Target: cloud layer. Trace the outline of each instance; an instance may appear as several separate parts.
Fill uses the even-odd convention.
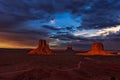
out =
[[[0,44],[2,44],[0,47],[5,47],[3,43],[1,42],[7,43],[9,40],[10,45],[15,43],[17,46],[22,47],[23,45],[26,47],[31,47],[35,46],[35,41],[39,39],[45,39],[49,41],[51,45],[57,45],[54,47],[63,47],[71,43],[77,48],[78,48],[78,46],[83,45],[83,47],[88,48],[86,45],[91,43],[95,41],[100,41],[105,43],[109,40],[114,47],[119,47],[115,45],[114,45],[117,40],[119,44],[120,36],[120,8],[120,1],[118,0],[0,0],[0,39]],[[80,43],[79,45],[75,44]]]

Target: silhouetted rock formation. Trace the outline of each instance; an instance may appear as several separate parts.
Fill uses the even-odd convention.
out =
[[[67,53],[65,54],[72,55],[70,54],[75,54],[75,52],[72,48],[72,45],[68,45],[68,46],[65,52]]]
[[[72,45],[68,45],[67,48],[67,50],[72,50],[73,52]]]
[[[86,53],[89,55],[110,55],[111,53],[104,50],[104,47],[102,43],[98,42],[94,43],[93,42],[92,49]]]
[[[53,53],[53,52],[49,47],[49,46],[46,42],[46,40],[40,40],[38,41],[38,45],[37,49],[32,50],[27,54],[33,54],[46,55],[52,55]]]

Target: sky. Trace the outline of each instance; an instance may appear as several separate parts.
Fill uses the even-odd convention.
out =
[[[35,48],[37,45],[37,41],[40,39],[46,39],[52,49],[64,49],[68,46],[66,45],[72,44],[74,49],[82,49],[80,50],[86,49],[90,49],[92,43],[97,42],[101,42],[105,45],[105,49],[114,50],[120,50],[120,0],[0,0],[0,48]]]

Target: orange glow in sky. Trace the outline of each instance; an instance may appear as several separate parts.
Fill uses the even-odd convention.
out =
[[[32,46],[22,45],[14,43],[7,42],[9,43],[5,42],[0,42],[0,48],[35,48]]]

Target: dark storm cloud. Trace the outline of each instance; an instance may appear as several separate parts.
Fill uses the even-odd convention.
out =
[[[65,33],[67,34],[62,34],[58,35],[60,34],[50,37],[52,38],[61,40],[68,41],[78,40],[83,41],[88,41],[92,40],[92,39],[81,37],[83,36],[80,37],[72,35],[73,34]]]
[[[71,31],[75,31],[73,27],[73,26],[69,27],[66,27],[66,30]]]
[[[99,29],[103,28],[110,27],[117,25],[119,25],[120,23],[119,17],[120,9],[119,11],[120,1],[118,0],[95,0],[97,1],[93,3],[91,7],[91,10],[90,10],[86,13],[85,14],[83,17],[83,21],[82,26],[78,27],[81,29]]]
[[[47,29],[50,30],[57,31],[61,29],[62,28],[58,28],[51,26],[47,25],[43,25],[42,27]]]
[[[17,41],[22,40],[22,39],[27,41],[28,40],[36,40],[49,37],[50,33],[49,35],[49,32],[45,31],[47,32],[39,30],[23,30],[15,31],[17,30],[12,30],[10,31],[5,32],[7,33],[2,32],[4,33],[1,32],[4,37],[9,39],[12,40],[16,40]]]
[[[33,3],[31,1],[28,2],[31,2],[31,3],[24,3],[27,1],[21,0],[10,0],[12,1],[6,0],[1,0],[0,3],[0,8],[1,6],[0,11],[0,15],[1,19],[0,21],[0,25],[6,27],[10,26],[14,26],[16,22],[17,23],[24,22],[24,21],[34,19],[39,19],[37,18],[43,19],[47,17],[48,17],[49,13],[49,9],[50,10],[52,11],[50,6],[48,4],[44,4],[43,6],[39,4],[38,3],[35,7],[35,4],[31,4]],[[38,6],[39,5],[41,6]]]
[[[115,15],[114,12],[112,15],[111,12],[107,12],[106,14],[103,10],[102,14],[100,11],[101,14],[95,13],[97,14],[93,13],[91,15],[87,15],[83,17],[83,21],[82,26],[78,27],[78,29],[99,29],[111,27],[115,26],[120,24],[120,21],[118,19],[120,18],[117,18],[117,16],[118,14]]]
[[[106,36],[106,38],[110,39],[108,40],[120,41],[120,31],[114,34],[112,33]]]
[[[116,20],[119,18],[119,12],[120,1],[118,0],[84,0],[50,0],[52,1],[46,0],[30,0],[32,1],[26,0],[1,0],[0,3],[0,14],[2,19],[7,18],[3,21],[4,20],[0,20],[0,25],[4,26],[12,26],[16,23],[18,23],[26,20],[35,19],[47,20],[47,19],[51,18],[52,15],[56,13],[65,12],[69,12],[74,16],[78,16],[83,15],[82,27],[81,25],[79,28],[87,29],[92,28],[102,28],[111,26],[115,25],[120,24],[120,21]],[[87,7],[91,7],[89,8],[87,10]],[[2,17],[3,16],[5,17]],[[5,24],[6,22],[6,25]]]

